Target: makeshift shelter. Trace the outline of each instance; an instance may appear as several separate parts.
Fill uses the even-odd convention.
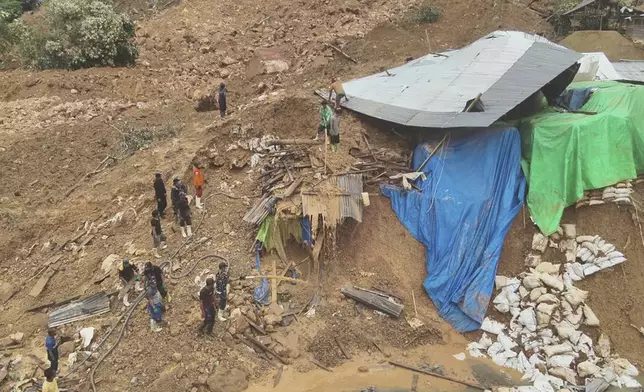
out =
[[[586,103],[580,108],[585,114],[562,113],[553,109],[548,109],[523,121],[521,125],[523,149],[523,168],[529,183],[527,202],[531,215],[541,231],[548,236],[556,231],[565,208],[583,197],[585,190],[602,188],[624,180],[637,178],[637,173],[644,171],[644,87],[630,84],[606,81],[575,84],[571,88],[582,88],[593,87],[594,91]]]
[[[406,126],[444,128],[467,127],[488,127],[537,92],[541,90],[549,101],[554,100],[572,80],[579,65],[575,62],[583,56],[553,43],[542,37],[514,31],[496,31],[461,49],[439,54],[430,54],[393,69],[344,83],[344,88],[349,99],[341,106],[366,115]]]
[[[525,179],[521,170],[520,134],[516,128],[473,130],[459,136],[452,135],[429,161],[425,161],[437,145],[421,144],[414,151],[413,166],[425,173],[426,179],[420,178],[415,184],[420,190],[406,190],[390,186],[383,186],[380,191],[391,200],[392,207],[401,221],[415,238],[426,246],[426,266],[428,274],[424,282],[425,289],[443,317],[458,330],[464,332],[478,329],[483,321],[492,293],[497,265],[504,240],[511,224],[523,202],[525,191]]]

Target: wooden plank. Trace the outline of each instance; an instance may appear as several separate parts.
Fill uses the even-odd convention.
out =
[[[248,317],[245,314],[244,316],[245,318],[250,325],[257,331],[263,335],[265,335],[267,334],[265,330],[254,322]]]
[[[95,236],[94,234],[91,234],[84,239],[77,248],[76,247],[72,253],[74,255],[78,254]]]
[[[277,280],[273,277],[271,280],[271,299],[272,303],[277,303]],[[272,261],[272,266],[273,276],[277,276],[277,270],[275,258],[273,256]]]
[[[314,364],[324,370],[328,372],[333,372],[333,369],[331,369],[325,366],[321,363],[312,357],[308,359]]]
[[[351,354],[337,336],[335,337],[335,341],[338,346],[342,352],[346,359],[347,359],[351,360],[352,358]]]
[[[282,139],[280,140],[270,140],[266,142],[267,147],[268,146],[277,145],[283,146],[284,145],[318,145],[322,144],[321,141],[309,139]]]
[[[447,380],[463,385],[483,391],[489,388],[487,388],[474,384],[465,381],[459,380],[454,378],[418,368],[393,361],[388,361],[391,365],[399,367],[416,372]]]
[[[82,296],[78,295],[73,297],[72,297],[62,301],[55,301],[45,304],[36,306],[26,310],[28,312],[32,312],[40,310],[44,308],[47,308],[55,306],[60,306],[65,305],[80,298]]]
[[[397,293],[382,287],[374,285],[373,284],[370,288],[376,291],[378,291],[389,296],[397,299],[402,302],[404,302],[404,298],[399,294]]]
[[[284,368],[283,366],[280,366],[275,376],[274,377],[273,387],[275,388],[280,382],[281,378]]]
[[[379,295],[356,289],[350,286],[341,288],[341,293],[350,298],[356,301],[371,307],[381,312],[397,318],[399,318],[402,313],[404,306],[392,302]]]
[[[319,235],[316,241],[312,251],[312,255],[314,263],[317,263],[319,259],[319,255],[320,255],[323,244],[325,238],[325,234],[324,230],[321,230]]]
[[[29,294],[30,296],[35,298],[39,296],[42,292],[49,281],[53,276],[57,270],[54,265],[47,268],[47,269],[37,282],[33,287]]]
[[[287,366],[289,363],[288,361],[280,356],[273,350],[263,345],[260,341],[255,338],[249,333],[248,334],[244,334],[244,337],[249,340],[254,344],[258,346],[261,350],[272,355],[282,363]]]
[[[382,347],[379,343],[374,340],[373,342],[372,340],[373,345],[387,358],[391,357],[391,354]]]
[[[62,254],[58,254],[51,257],[44,263],[45,266],[49,266],[55,264],[61,259],[63,255]]]
[[[414,374],[412,378],[412,382],[411,391],[413,392],[417,392],[418,383],[419,379],[419,376],[416,374]]]

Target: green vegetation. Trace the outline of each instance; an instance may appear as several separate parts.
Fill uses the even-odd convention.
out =
[[[441,16],[441,12],[439,9],[432,5],[430,1],[425,0],[419,7],[416,14],[416,21],[422,23],[433,23],[437,21]]]
[[[57,0],[48,2],[40,10],[38,25],[26,23],[19,19],[0,27],[0,54],[8,52],[10,46],[11,54],[18,58],[24,66],[43,69],[52,68],[75,69],[99,66],[129,66],[134,64],[138,55],[138,51],[133,39],[135,34],[134,24],[129,17],[116,11],[110,4],[97,0]],[[27,8],[38,1],[22,0]],[[11,2],[16,0],[0,0],[0,2]],[[18,0],[18,10],[22,10]]]

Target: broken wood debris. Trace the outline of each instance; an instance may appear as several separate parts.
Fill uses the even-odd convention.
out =
[[[65,305],[73,301],[77,300],[82,296],[78,295],[73,297],[72,297],[62,301],[55,301],[45,304],[36,306],[26,310],[28,312],[34,312],[42,309],[47,308],[54,306],[60,306]]]
[[[341,289],[341,293],[350,298],[356,301],[366,305],[388,315],[399,318],[402,313],[404,306],[385,298],[379,294],[375,294],[372,292],[362,290],[352,286],[346,286]]]
[[[422,369],[408,365],[393,361],[388,361],[391,365],[403,368],[412,371],[451,381],[466,386],[483,391],[490,389],[475,384],[464,381],[448,376],[443,375]]]
[[[308,359],[315,365],[328,372],[333,372],[333,369],[329,368],[325,366],[320,362],[314,358],[313,359],[312,357]]]
[[[346,359],[352,359],[352,356],[348,350],[338,337],[336,335],[335,340],[335,341],[338,346],[342,352]]]

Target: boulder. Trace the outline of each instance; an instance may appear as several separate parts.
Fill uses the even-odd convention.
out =
[[[17,289],[11,284],[7,282],[1,281],[0,282],[0,305],[4,304],[7,301],[17,292]]]
[[[267,325],[271,325],[274,326],[282,321],[282,316],[272,315],[274,314],[269,314],[264,317],[264,320]]]
[[[69,341],[64,343],[59,346],[59,353],[60,357],[63,357],[75,351],[75,344],[73,341]]]
[[[280,73],[289,70],[290,64],[285,55],[278,49],[273,47],[274,48],[261,48],[256,51],[254,57],[248,62],[247,75],[250,78],[263,74],[271,74]]]
[[[207,385],[210,392],[241,392],[247,389],[249,384],[248,381],[249,376],[246,372],[238,368],[228,369],[218,367],[216,371],[207,379]]]

